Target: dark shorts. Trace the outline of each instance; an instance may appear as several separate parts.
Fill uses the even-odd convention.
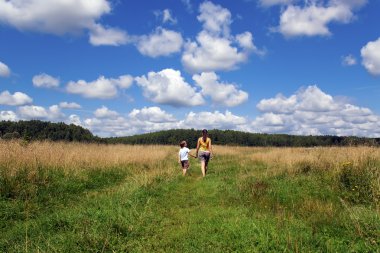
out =
[[[184,169],[188,169],[189,167],[189,161],[188,160],[185,160],[181,161],[182,168]]]
[[[201,161],[205,161],[206,165],[208,164],[210,157],[210,152],[204,151],[200,151],[198,155],[199,160]]]

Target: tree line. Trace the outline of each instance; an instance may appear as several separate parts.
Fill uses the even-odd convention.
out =
[[[178,145],[180,141],[185,140],[188,142],[188,146],[192,148],[196,146],[197,139],[201,136],[201,131],[193,129],[174,129],[123,137],[119,137],[103,138],[93,135],[89,130],[77,125],[61,123],[55,123],[35,120],[29,121],[20,121],[16,122],[6,121],[0,121],[0,135],[1,139],[22,139],[30,141],[37,140],[66,141],[89,142],[111,144],[146,144],[169,145]],[[215,129],[209,131],[209,136],[211,137],[213,144],[222,145],[253,146],[301,147],[328,146],[340,146],[361,145],[380,146],[380,138],[370,138],[350,136],[309,136],[278,134],[272,134],[252,133],[230,130],[219,130]]]
[[[25,140],[41,140],[62,141],[66,141],[91,142],[99,140],[100,138],[95,136],[87,129],[72,124],[68,125],[64,123],[55,123],[43,121],[35,120],[29,121],[20,121],[16,122],[6,121],[0,121],[0,137],[3,139],[16,139],[21,138]]]
[[[252,133],[230,130],[219,130],[215,129],[208,132],[213,144],[222,145],[251,146],[265,146],[288,147],[303,147],[326,146],[344,146],[361,145],[380,146],[380,138],[370,138],[350,136],[308,136],[279,134],[272,134]],[[153,144],[178,145],[181,140],[186,140],[189,147],[194,148],[196,145],[198,139],[201,135],[201,131],[193,129],[175,129],[171,130],[168,130],[131,136],[107,138],[105,139],[107,143],[140,144]]]

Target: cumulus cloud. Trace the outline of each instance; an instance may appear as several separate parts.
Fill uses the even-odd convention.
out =
[[[125,31],[115,28],[106,28],[102,25],[98,24],[94,24],[92,28],[91,28],[89,41],[92,45],[97,46],[107,45],[112,46],[116,46],[123,45],[129,43],[133,39],[129,38],[129,37]]]
[[[377,40],[368,42],[361,50],[362,63],[363,65],[370,74],[375,75],[380,75],[380,36]]]
[[[195,112],[191,111],[181,117],[177,118],[159,107],[151,107],[135,108],[127,114],[123,114],[110,110],[106,107],[99,108],[93,117],[80,119],[78,115],[70,115],[65,122],[75,122],[89,129],[94,133],[101,136],[118,136],[138,134],[170,129],[200,129],[204,128],[213,129],[228,129],[254,132],[295,134],[302,135],[336,135],[345,136],[350,135],[376,137],[380,137],[380,116],[375,114],[368,108],[362,107],[348,103],[342,99],[334,97],[324,92],[315,85],[300,89],[288,97],[280,94],[272,98],[264,99],[258,103],[257,107],[261,113],[255,119],[250,119],[246,116],[236,115],[227,110],[223,112],[217,111],[205,111]],[[36,107],[33,116],[47,117],[43,109]],[[25,118],[20,115],[19,118]]]
[[[257,49],[253,42],[253,35],[249,32],[245,32],[236,36],[232,36],[230,33],[230,26],[232,22],[230,10],[214,4],[212,2],[206,1],[200,5],[199,9],[200,13],[197,20],[202,23],[203,29],[197,36],[195,41],[188,41],[185,45],[181,61],[185,68],[192,73],[197,73],[206,71],[227,70],[231,70],[237,68],[238,64],[246,61],[252,52],[263,54],[263,51]]]
[[[32,80],[34,86],[36,87],[40,87],[51,88],[58,87],[60,83],[60,80],[57,78],[55,78],[45,73],[41,73],[43,74],[35,75]]]
[[[69,109],[80,109],[81,107],[82,106],[74,102],[62,102],[59,104],[60,108]]]
[[[201,91],[204,96],[210,96],[214,104],[226,106],[236,106],[248,100],[248,93],[244,91],[240,90],[233,84],[223,83],[219,82],[219,77],[213,72],[208,72],[198,75],[194,75],[193,79],[199,87],[203,90]]]
[[[248,121],[243,117],[235,115],[228,111],[223,113],[218,111],[210,112],[191,112],[185,115],[183,119],[178,120],[171,114],[158,107],[145,107],[140,109],[133,109],[126,117],[120,116],[115,117],[93,118],[88,118],[82,121],[82,126],[86,127],[98,135],[103,136],[118,136],[138,134],[162,130],[175,129],[185,129],[194,128],[198,129],[207,128],[212,129],[216,128],[221,129],[241,129]]]
[[[112,117],[88,118],[83,121],[82,126],[86,127],[92,131],[97,135],[102,136],[122,136],[170,129],[179,128],[180,122],[178,121],[170,114],[158,107],[145,107],[141,109],[134,109],[125,117],[120,115]]]
[[[346,56],[343,56],[342,59],[342,65],[345,66],[351,66],[356,65],[357,62],[355,57],[350,54]]]
[[[203,104],[204,100],[201,94],[193,87],[187,83],[181,75],[182,72],[171,69],[165,69],[159,72],[149,72],[147,76],[136,77],[135,79],[137,83],[143,90],[143,95],[148,99],[156,103],[170,105],[179,107],[180,106],[195,106]]]
[[[14,121],[18,120],[18,118],[15,112],[11,111],[1,111],[0,114],[0,121]]]
[[[115,118],[119,115],[116,111],[110,110],[105,106],[101,106],[103,107],[97,109],[94,113],[94,115],[98,118]]]
[[[260,100],[257,107],[263,114],[254,119],[250,127],[250,131],[258,132],[277,133],[283,133],[307,135],[350,135],[369,136],[376,137],[380,136],[380,131],[378,125],[380,117],[367,108],[350,104],[325,93],[316,86],[309,86],[309,87],[301,89],[289,97],[286,97],[280,94],[273,98]]]
[[[102,45],[111,45],[115,46],[128,43],[129,39],[125,31],[114,28],[106,28],[97,22],[102,16],[111,12],[111,6],[109,1],[105,0],[70,0],[66,1],[58,0],[51,1],[37,0],[10,0],[8,1],[0,1],[0,23],[8,25],[24,31],[35,31],[57,35],[72,34],[79,34],[85,31],[89,31],[90,35],[90,43],[97,46]]]
[[[272,30],[282,33],[285,37],[308,36],[327,36],[331,35],[328,25],[335,22],[344,24],[349,23],[354,20],[355,16],[354,12],[366,4],[367,0],[330,0],[325,2],[323,1],[305,1],[304,6],[298,5],[299,1],[275,0],[261,0],[261,4],[268,7],[275,5],[287,5],[281,10],[280,25]]]
[[[71,80],[67,85],[66,89],[69,93],[82,95],[84,97],[89,98],[93,98],[108,99],[116,97],[118,93],[118,88],[125,89],[129,88],[133,82],[133,78],[129,75],[123,75],[116,79],[112,78],[108,79],[101,75],[97,80],[91,82],[87,82],[84,80],[80,80],[75,82]]]
[[[59,106],[57,105],[53,105],[48,108],[47,109],[41,106],[30,105],[28,106],[22,106],[18,108],[18,114],[21,119],[37,119],[54,120],[61,119],[65,116],[61,111]]]
[[[76,115],[77,114],[73,114],[69,116],[66,122],[69,124],[73,124],[79,126],[83,125],[82,124],[82,120],[81,122],[80,116]]]
[[[327,25],[332,22],[349,23],[353,17],[353,14],[348,6],[344,5],[340,5],[324,7],[313,5],[304,8],[297,6],[288,6],[285,11],[281,14],[280,21],[279,31],[286,37],[300,36],[314,36],[319,35],[324,36],[332,34],[327,26]]]
[[[229,10],[219,5],[216,5],[209,1],[205,1],[205,2],[201,4],[199,8],[200,14],[197,18],[203,25],[203,29],[209,33],[217,35],[222,34],[225,36],[229,36],[230,32],[230,25],[232,22],[231,18],[231,14]]]
[[[182,62],[185,68],[189,71],[193,73],[208,71],[222,70],[226,71],[227,70],[237,69],[237,64],[244,62],[248,59],[248,55],[246,52],[240,51],[235,47],[231,46],[232,42],[229,38],[219,37],[215,37],[206,32],[201,32],[197,37],[197,42],[188,42],[185,44],[185,48],[184,52],[182,56]]]
[[[11,71],[10,70],[8,66],[4,63],[0,61],[0,77],[6,77],[10,76]]]
[[[13,95],[8,91],[7,90],[0,93],[0,104],[3,105],[18,106],[27,104],[32,103],[33,100],[27,94],[20,92],[15,92]]]
[[[232,114],[230,111],[225,111],[225,114],[218,111],[213,112],[198,112],[200,113],[191,112],[187,114],[184,120],[181,124],[184,128],[190,128],[201,129],[205,128],[212,129],[239,129],[239,126],[244,126],[247,122],[246,118]]]
[[[111,8],[108,1],[104,0],[95,0],[91,1],[83,0],[56,1],[30,0],[12,0],[8,1],[0,1],[0,22],[13,26],[21,30],[37,31],[61,35],[68,33],[76,33],[80,32],[85,28],[89,27],[98,19],[103,15],[110,12]]]
[[[173,115],[169,114],[158,107],[145,107],[141,109],[134,109],[129,113],[129,117],[132,119],[136,120],[153,122],[155,123],[172,122],[176,121],[176,120]]]
[[[140,36],[137,43],[137,48],[141,54],[149,56],[154,58],[160,56],[167,56],[180,51],[182,47],[183,43],[183,39],[181,34],[177,32],[158,27],[152,34]]]

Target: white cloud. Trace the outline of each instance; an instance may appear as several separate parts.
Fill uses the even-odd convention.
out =
[[[170,129],[180,128],[180,122],[176,121],[174,117],[158,107],[145,107],[141,109],[134,109],[129,113],[127,117],[118,116],[116,117],[94,118],[89,118],[84,120],[83,126],[93,131],[96,135],[105,136],[122,136]]]
[[[24,31],[34,31],[56,35],[75,34],[79,34],[85,31],[89,31],[90,37],[90,43],[97,46],[102,45],[110,45],[115,46],[125,44],[130,41],[126,32],[116,28],[107,28],[97,22],[102,16],[111,12],[111,6],[110,1],[104,0],[56,0],[52,1],[38,0],[10,0],[8,1],[0,1],[0,23],[8,25]]]
[[[89,28],[103,15],[109,13],[111,9],[109,2],[105,0],[94,0],[90,1],[84,0],[70,0],[66,1],[60,0],[53,1],[35,0],[12,0],[8,1],[0,1],[0,22],[13,26],[21,30],[36,31],[60,35],[71,33],[79,33],[84,29]]]
[[[37,75],[35,75],[32,80],[34,86],[36,87],[40,87],[51,88],[58,87],[60,83],[60,80],[49,75],[44,73]]]
[[[112,46],[117,46],[126,44],[130,42],[131,42],[131,40],[125,31],[115,28],[106,28],[103,26],[99,24],[94,24],[90,31],[90,36],[89,41],[92,45],[97,46],[107,45]]]
[[[60,108],[69,109],[80,109],[81,107],[82,106],[74,102],[62,102],[59,104]]]
[[[133,84],[134,78],[130,75],[121,75],[123,76],[119,76],[119,78],[115,79],[111,79],[112,82],[120,88],[123,89],[128,89]]]
[[[91,82],[87,82],[83,80],[80,80],[76,82],[72,81],[68,83],[66,88],[67,92],[81,95],[87,98],[93,98],[108,99],[116,97],[118,93],[118,88],[124,89],[128,88],[132,85],[133,81],[133,77],[127,75],[123,75],[116,79],[112,78],[108,79],[101,75],[97,80]]]
[[[12,111],[1,111],[0,114],[0,121],[14,121],[18,120],[17,114]]]
[[[325,36],[331,34],[327,25],[333,21],[342,23],[346,23],[350,22],[353,17],[353,14],[350,9],[346,5],[323,7],[313,5],[303,8],[296,6],[288,6],[285,11],[281,14],[280,21],[279,31],[286,37],[300,36],[314,36],[318,35]]]
[[[3,105],[18,106],[27,104],[32,103],[33,99],[28,96],[27,94],[20,92],[16,92],[12,95],[9,91],[2,91],[4,92],[0,93],[0,104]]]
[[[227,106],[236,106],[248,100],[248,93],[238,89],[235,84],[221,83],[219,81],[219,77],[213,72],[206,72],[208,73],[203,73],[199,75],[193,75],[193,79],[196,83],[196,84],[202,88],[202,94],[206,96],[210,96],[212,100],[215,104]]]
[[[134,120],[146,121],[151,122],[157,123],[172,122],[176,121],[176,120],[173,115],[169,114],[158,107],[145,107],[141,109],[134,109],[129,113],[129,117]]]
[[[184,116],[184,119],[180,120],[176,120],[173,115],[170,114],[158,107],[145,107],[141,109],[133,109],[126,118],[121,116],[110,118],[88,118],[83,121],[82,125],[92,131],[97,135],[104,136],[121,136],[145,133],[163,130],[183,128],[194,128],[198,129],[207,128],[212,129],[216,128],[221,129],[238,129],[243,128],[247,121],[244,117],[237,116],[228,111],[222,113],[218,111],[210,112],[198,112],[200,113],[191,112]]]
[[[283,94],[279,94],[274,98],[267,99],[263,99],[257,104],[257,108],[262,112],[264,112],[284,113],[284,114],[293,112],[297,102],[297,98],[296,95],[292,95],[291,97],[287,98],[282,95]]]
[[[197,36],[197,42],[187,42],[185,45],[185,49],[182,58],[182,63],[187,70],[193,73],[221,70],[227,71],[228,70],[236,69],[238,64],[247,61],[251,50],[247,50],[250,48],[244,48],[240,50],[236,47],[232,46],[233,42],[230,38],[220,37],[216,37],[202,30]],[[240,39],[240,45],[242,42],[240,37]]]
[[[182,72],[171,69],[165,69],[159,72],[149,72],[147,76],[136,77],[135,79],[137,83],[143,90],[143,95],[148,99],[156,103],[162,104],[166,104],[174,106],[195,106],[203,104],[204,100],[201,94],[197,92],[195,88],[186,83],[180,73]]]
[[[23,119],[36,119],[55,120],[62,119],[65,115],[61,112],[60,107],[57,105],[53,105],[46,109],[44,107],[40,106],[31,105],[29,106],[22,106],[18,108],[18,113],[20,118]]]
[[[305,89],[301,89],[289,97],[278,95],[274,98],[264,99],[258,103],[257,107],[263,114],[259,116],[253,121],[249,130],[254,132],[283,133],[307,135],[353,135],[379,137],[380,135],[378,124],[380,117],[367,108],[361,107],[347,103],[330,95],[325,93],[315,86],[310,86]]]
[[[253,35],[249,32],[245,32],[236,36],[230,36],[230,26],[232,22],[231,18],[231,14],[229,10],[213,3],[206,1],[200,5],[200,15],[198,16],[198,20],[203,23],[203,29],[197,36],[195,41],[189,41],[185,44],[185,48],[182,57],[182,63],[187,70],[193,73],[221,70],[229,70],[236,69],[238,64],[246,61],[252,51],[253,52],[263,55],[263,52],[257,49],[253,42]]]
[[[356,65],[357,62],[355,57],[350,54],[346,56],[343,56],[342,59],[342,65],[345,66],[351,66]]]
[[[336,135],[345,136],[350,135],[380,137],[380,117],[367,108],[354,105],[325,93],[315,86],[300,89],[289,97],[281,95],[260,101],[257,106],[262,114],[251,120],[243,116],[236,115],[229,111],[222,112],[214,111],[189,112],[181,118],[177,119],[171,114],[158,107],[146,107],[139,109],[133,109],[126,117],[114,111],[110,117],[107,109],[102,117],[86,118],[82,122],[78,116],[69,117],[68,120],[74,121],[89,129],[99,136],[117,136],[130,135],[170,129],[188,128],[200,129],[204,128],[211,129],[227,129],[271,133],[283,133],[305,135]],[[316,102],[319,98],[321,102]]]
[[[159,14],[162,15],[162,21],[163,23],[167,23],[176,24],[177,23],[177,19],[173,17],[172,13],[169,9],[165,9]]]
[[[316,0],[308,1],[304,1],[304,6],[296,5],[301,1],[289,0],[261,0],[261,4],[267,7],[275,5],[285,5],[287,6],[281,9],[280,23],[278,27],[271,30],[281,32],[285,37],[308,36],[328,36],[332,34],[328,26],[332,23],[340,23],[345,24],[349,23],[355,19],[354,11],[360,8],[366,4],[368,0],[336,0],[320,1]]]
[[[257,106],[258,109],[263,112],[286,113],[294,112],[296,110],[318,112],[335,111],[338,107],[336,101],[334,101],[333,97],[327,94],[322,91],[316,86],[310,86],[305,89],[301,88],[295,95],[293,95],[287,98],[280,94],[274,98],[268,99],[264,99],[259,102]]]
[[[115,111],[109,110],[106,106],[102,106],[102,107],[97,109],[94,113],[94,115],[98,118],[116,118],[119,114]]]
[[[18,111],[20,115],[22,118],[31,119],[39,119],[46,118],[48,117],[48,113],[46,109],[44,107],[31,105],[32,106],[25,106],[19,107]]]
[[[362,62],[363,65],[370,74],[375,75],[380,75],[380,36],[377,40],[368,42],[361,50]]]
[[[186,128],[190,128],[201,129],[205,128],[210,129],[237,129],[241,126],[246,124],[247,122],[246,118],[232,114],[230,111],[225,111],[225,114],[218,111],[212,112],[202,112],[196,113],[192,112],[188,113],[180,127]]]
[[[230,33],[230,25],[232,22],[231,18],[231,14],[229,10],[220,6],[221,5],[216,5],[209,1],[205,1],[199,6],[200,15],[197,17],[199,22],[203,23],[203,29],[208,32],[214,35],[219,35],[221,34],[228,37]]]
[[[69,124],[73,124],[79,126],[83,125],[82,124],[81,120],[79,116],[75,114],[73,114],[69,116],[67,121],[65,121]]]
[[[140,36],[137,43],[137,48],[141,54],[153,57],[163,56],[167,56],[180,51],[182,47],[183,43],[183,39],[181,34],[177,32],[158,27],[152,34]]]
[[[10,70],[8,66],[4,63],[0,61],[0,77],[6,77],[10,76],[11,71]]]

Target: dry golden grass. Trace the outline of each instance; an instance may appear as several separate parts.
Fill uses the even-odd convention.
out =
[[[103,169],[118,167],[134,167],[128,165],[139,165],[135,167],[144,167],[147,171],[148,170],[161,166],[163,162],[168,159],[174,159],[175,148],[171,146],[157,146],[151,145],[147,146],[115,145],[107,145],[74,143],[52,142],[42,141],[44,142],[34,142],[26,144],[19,141],[0,141],[0,166],[7,169],[9,173],[13,173],[22,168],[27,168],[32,171],[39,167],[59,168],[65,171],[71,172],[79,170],[96,169],[100,168]]]
[[[375,161],[380,162],[380,149],[373,147],[319,147],[315,148],[255,148],[255,152],[248,156],[252,161],[261,162],[269,165],[269,171],[273,173],[281,173],[285,171],[289,173],[294,173],[308,165],[310,169],[329,170],[336,171],[340,169],[344,163],[349,163],[356,167],[360,167],[365,165],[371,161]]]
[[[171,160],[176,161],[179,147],[174,146],[154,145],[113,145],[95,144],[52,142],[45,141],[39,142],[34,142],[26,144],[19,141],[0,141],[0,166],[15,169],[26,167],[31,168],[42,166],[60,168],[69,170],[76,169],[105,168],[109,167],[124,166],[134,164],[146,167],[153,167],[161,163],[166,160]],[[237,157],[240,160],[245,160],[266,163],[272,172],[285,170],[290,173],[298,170],[299,166],[306,163],[313,168],[326,169],[335,169],[340,168],[343,163],[351,163],[355,166],[359,166],[370,161],[380,161],[380,148],[368,147],[334,147],[300,148],[250,147],[240,147],[218,146],[213,146],[215,157],[229,155]]]

